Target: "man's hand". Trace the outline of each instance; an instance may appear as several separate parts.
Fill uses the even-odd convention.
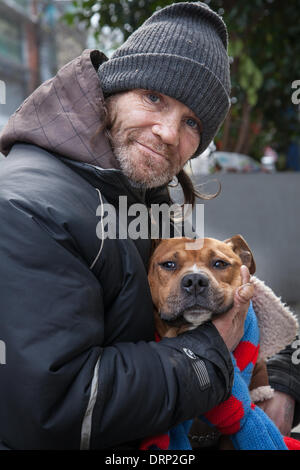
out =
[[[256,404],[261,408],[265,411],[265,412],[275,424],[280,431],[283,436],[289,436],[292,428],[294,413],[295,404],[295,400],[290,396],[284,393],[275,390],[274,396],[270,399]]]
[[[244,325],[249,307],[250,301],[254,293],[254,287],[250,281],[250,274],[248,269],[244,264],[241,268],[242,286],[235,292],[234,301],[234,306],[226,313],[213,320],[212,322],[219,332],[225,343],[229,351],[233,351],[239,343],[244,334]]]

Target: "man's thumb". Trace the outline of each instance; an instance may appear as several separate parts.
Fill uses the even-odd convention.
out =
[[[254,287],[252,283],[247,283],[243,285],[238,289],[237,294],[238,299],[242,302],[246,302],[250,301],[254,294]]]

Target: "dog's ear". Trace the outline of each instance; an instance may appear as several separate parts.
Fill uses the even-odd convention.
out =
[[[256,270],[256,266],[252,252],[245,240],[241,235],[236,235],[231,238],[223,241],[228,244],[229,244],[232,249],[241,259],[243,264],[247,266],[251,275],[253,275],[254,274]]]

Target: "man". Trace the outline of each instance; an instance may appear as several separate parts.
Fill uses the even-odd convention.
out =
[[[41,85],[12,116],[1,136],[1,149],[8,157],[1,167],[0,213],[2,224],[0,241],[1,273],[1,339],[6,345],[6,364],[0,366],[0,439],[4,449],[75,449],[138,448],[142,438],[166,431],[181,422],[204,413],[228,397],[232,386],[233,370],[230,354],[243,335],[243,325],[253,291],[248,275],[244,276],[244,286],[236,295],[234,308],[223,317],[177,337],[155,342],[152,306],[147,279],[150,240],[110,239],[100,240],[95,233],[99,218],[98,208],[106,201],[117,207],[119,196],[127,196],[128,206],[137,202],[146,204],[170,202],[166,184],[180,171],[187,160],[205,149],[214,136],[228,111],[230,88],[226,28],[221,18],[201,3],[181,3],[162,9],[151,17],[109,60],[97,51],[87,51],[59,71],[56,77]],[[207,371],[206,379],[195,375],[187,350],[191,350]],[[104,127],[106,106],[108,114],[111,147]]]

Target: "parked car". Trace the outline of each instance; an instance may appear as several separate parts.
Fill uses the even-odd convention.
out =
[[[258,172],[262,170],[262,165],[249,156],[237,153],[231,152],[216,151],[213,143],[211,143],[207,150],[196,158],[191,160],[186,166],[186,171],[190,174],[211,174],[219,171],[243,173]]]
[[[261,170],[261,165],[255,160],[249,156],[242,154],[230,152],[224,152],[218,151],[220,152],[215,152],[214,156],[217,163],[221,168],[221,170],[229,172],[244,172],[242,173],[256,172]]]

